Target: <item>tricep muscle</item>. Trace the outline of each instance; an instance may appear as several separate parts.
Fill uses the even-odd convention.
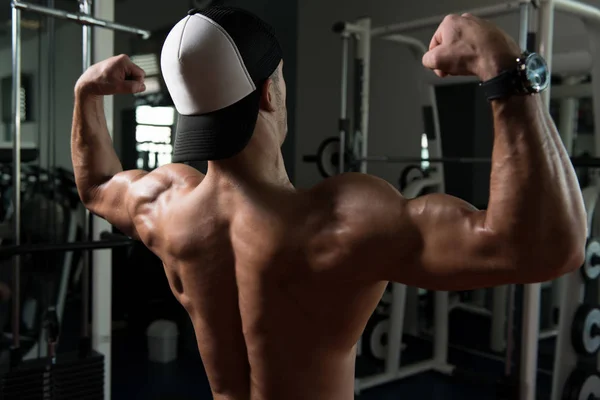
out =
[[[148,218],[156,220],[158,216],[152,214],[160,211],[161,207],[150,207],[162,195],[174,187],[186,186],[190,188],[194,187],[201,182],[204,176],[193,168],[180,164],[170,164],[159,168],[149,173],[141,170],[131,170],[122,172],[114,176],[104,184],[96,188],[90,202],[86,203],[86,207],[92,212],[105,219],[125,234],[140,240],[136,221],[141,220],[149,222]],[[144,214],[147,218],[139,219]]]
[[[412,265],[389,266],[386,272],[392,280],[401,280],[412,285],[430,289],[447,290],[465,290],[511,282],[514,278],[513,270],[515,266],[510,263],[514,251],[508,245],[509,241],[498,234],[489,230],[485,223],[486,212],[477,210],[469,204],[454,197],[442,194],[434,194],[403,202],[405,222],[400,222],[400,226],[409,225],[415,237],[414,242],[419,244],[413,250]]]
[[[433,194],[410,200],[405,199],[396,189],[381,179],[359,174],[346,174],[332,180],[338,218],[354,232],[352,244],[357,249],[353,256],[372,271],[376,280],[392,281],[433,290],[462,290],[511,282],[514,278],[513,270],[515,266],[509,262],[513,253],[506,240],[485,227],[485,211],[479,211],[467,203],[454,197],[442,194]]]

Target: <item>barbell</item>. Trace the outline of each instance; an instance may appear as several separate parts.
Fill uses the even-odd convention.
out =
[[[82,250],[91,250],[110,249],[129,246],[135,243],[134,240],[125,236],[103,231],[100,235],[100,240],[94,241],[85,241],[61,243],[50,243],[32,244],[0,246],[0,259],[7,258],[19,255],[39,253],[64,252]]]
[[[394,163],[419,164],[425,162],[433,164],[490,164],[493,160],[488,157],[449,157],[431,158],[409,157],[389,156],[375,155],[364,157],[357,157],[348,152],[344,153],[344,164],[353,167],[362,162],[379,163]],[[337,174],[339,165],[339,138],[335,137],[330,137],[322,142],[318,149],[317,154],[304,156],[303,161],[309,163],[316,163],[319,170],[322,176],[327,178]],[[572,157],[571,161],[574,167],[600,168],[600,158],[588,157]]]

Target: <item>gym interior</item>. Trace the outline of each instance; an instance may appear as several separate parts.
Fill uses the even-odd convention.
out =
[[[595,213],[600,192],[600,113],[595,113],[600,95],[600,1],[596,0],[473,0],[402,2],[387,0],[371,3],[354,0],[246,0],[34,0],[5,2],[0,7],[0,169],[0,329],[0,399],[211,399],[211,393],[188,315],[172,295],[160,260],[140,243],[133,241],[84,209],[77,194],[70,156],[70,138],[74,84],[89,64],[123,53],[146,71],[146,91],[138,95],[109,97],[105,103],[108,126],[124,169],[154,169],[171,162],[177,114],[161,77],[159,52],[170,29],[190,9],[217,3],[245,7],[273,25],[284,51],[289,133],[282,150],[288,173],[296,187],[307,188],[341,172],[356,171],[383,177],[410,199],[429,193],[449,193],[485,209],[488,201],[493,128],[490,108],[473,78],[439,79],[419,63],[436,27],[446,14],[468,12],[493,21],[513,36],[523,48],[541,53],[551,66],[552,84],[544,97],[576,169],[588,214],[586,259],[580,270],[552,282],[454,293],[429,291],[390,283],[358,344],[355,396],[361,399],[457,399],[586,400],[600,398],[600,235],[600,221]]]

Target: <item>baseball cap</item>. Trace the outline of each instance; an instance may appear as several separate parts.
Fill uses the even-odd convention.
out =
[[[164,43],[161,55],[161,68],[164,80],[179,116],[177,126],[172,162],[179,163],[224,159],[232,157],[242,151],[251,139],[258,116],[262,84],[273,74],[282,59],[282,50],[271,27],[252,13],[239,8],[224,6],[215,6],[200,10],[190,10],[187,16],[177,23],[169,33]]]

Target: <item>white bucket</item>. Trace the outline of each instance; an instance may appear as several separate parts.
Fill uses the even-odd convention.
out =
[[[177,326],[174,322],[165,320],[158,320],[151,323],[147,330],[148,350],[148,356],[150,361],[160,363],[168,363],[174,361],[177,357],[178,331]]]

